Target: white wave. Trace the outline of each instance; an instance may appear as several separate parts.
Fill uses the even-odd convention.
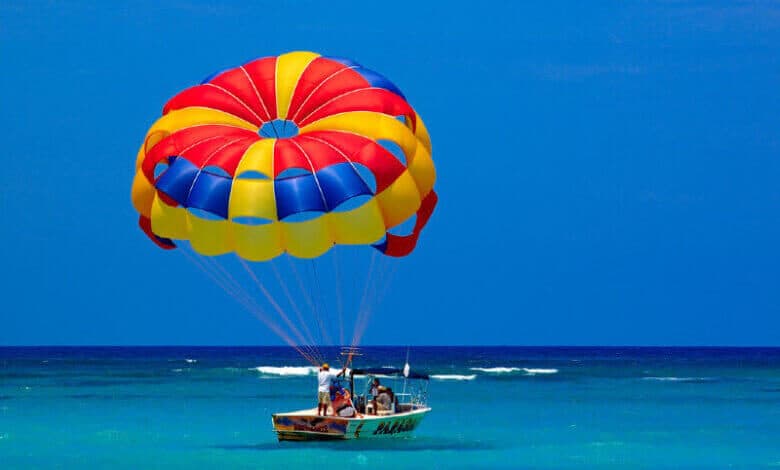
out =
[[[681,382],[695,382],[710,381],[715,379],[708,377],[682,377],[668,376],[656,377],[653,376],[649,377],[643,377],[642,380],[660,381]]]
[[[447,374],[440,374],[436,375],[429,376],[433,379],[438,380],[472,380],[476,379],[476,374],[469,375]]]
[[[494,374],[507,373],[518,372],[522,369],[515,367],[497,367],[487,368],[473,367],[469,370],[476,371]]]
[[[290,376],[304,376],[311,375],[317,372],[318,368],[309,366],[259,366],[251,369],[267,375]]]
[[[184,360],[188,363],[195,363],[198,361],[195,359],[187,358]]]
[[[523,368],[522,370],[526,372],[526,373],[530,375],[543,374],[553,374],[558,373],[558,369],[551,368],[547,369],[541,368]]]
[[[529,375],[544,374],[554,374],[558,372],[558,369],[550,368],[529,368],[507,367],[500,367],[484,368],[474,367],[469,370],[492,374],[501,374],[523,372]]]

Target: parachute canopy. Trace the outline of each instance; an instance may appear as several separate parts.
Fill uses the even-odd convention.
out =
[[[401,257],[411,253],[438,200],[433,188],[435,176],[430,139],[422,120],[398,88],[385,77],[350,60],[304,52],[293,52],[275,57],[262,58],[216,74],[173,97],[163,108],[163,115],[150,128],[137,156],[131,199],[140,216],[140,226],[151,239],[165,249],[176,247],[174,240],[187,240],[198,254],[212,256],[235,252],[241,259],[266,262],[284,253],[300,258],[317,258],[335,245],[371,245],[387,256]],[[399,235],[389,232],[400,225],[411,225],[409,233]]]

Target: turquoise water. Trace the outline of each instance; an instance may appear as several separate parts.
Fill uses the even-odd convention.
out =
[[[735,468],[780,468],[780,349],[558,348],[417,348],[410,349],[411,366],[431,373],[430,400],[433,410],[410,439],[317,443],[278,443],[271,430],[270,413],[314,406],[315,379],[306,369],[278,369],[274,367],[307,365],[288,348],[0,348],[0,468],[298,468],[311,465],[317,468]],[[360,366],[403,366],[407,348],[367,348]]]

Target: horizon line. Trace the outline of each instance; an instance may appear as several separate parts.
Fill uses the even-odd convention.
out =
[[[418,345],[402,344],[367,344],[356,348],[449,348],[526,348],[599,348],[614,349],[647,348],[668,348],[672,349],[697,348],[763,349],[780,349],[780,345],[711,345],[683,344],[655,345],[645,344],[631,345],[627,344],[617,345],[582,344],[578,345],[554,344],[547,345],[487,344],[422,344]],[[0,344],[0,348],[284,348],[295,349],[288,345],[267,345],[259,344],[255,345],[243,344],[232,345],[220,344],[15,344]],[[341,348],[350,346],[334,345],[295,345],[299,346],[310,346],[320,348]]]

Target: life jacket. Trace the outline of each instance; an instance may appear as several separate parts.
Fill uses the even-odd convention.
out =
[[[343,411],[348,411],[347,408],[352,408],[352,413],[349,414],[354,415],[354,406],[352,402],[350,393],[347,389],[342,389],[337,391],[333,400],[332,401],[332,405],[334,414],[341,416],[343,414],[339,413]]]

